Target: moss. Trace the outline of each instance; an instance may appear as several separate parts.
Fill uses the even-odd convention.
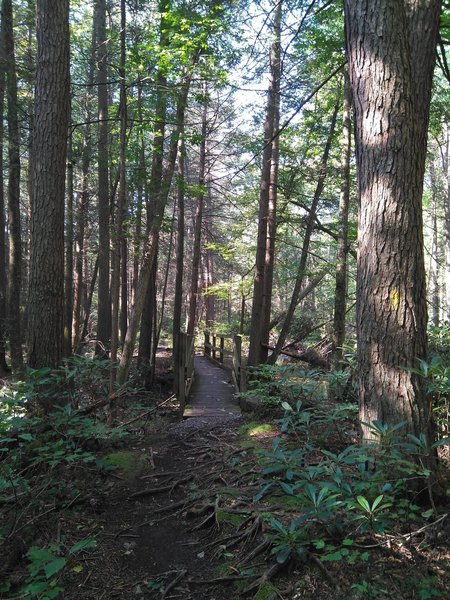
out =
[[[253,600],[273,600],[279,597],[277,589],[272,583],[268,582],[263,584],[253,598]]]
[[[290,496],[286,495],[280,496],[274,495],[270,495],[266,497],[265,496],[264,501],[270,506],[279,506],[287,508],[299,508],[299,499],[295,496]]]
[[[240,431],[241,435],[251,438],[256,437],[260,437],[265,436],[276,433],[276,430],[273,425],[274,424],[266,423],[251,422],[242,426]]]
[[[146,462],[145,457],[135,452],[127,451],[118,451],[107,455],[102,459],[109,465],[117,467],[125,478],[129,480],[134,479],[140,475],[146,466]]]
[[[228,512],[225,510],[218,510],[216,513],[217,522],[220,524],[227,524],[231,525],[235,527],[239,527],[245,519],[246,517],[245,515],[232,513]]]

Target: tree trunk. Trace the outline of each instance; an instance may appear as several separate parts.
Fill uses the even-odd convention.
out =
[[[73,136],[71,132],[69,135],[67,165],[67,200],[66,221],[65,244],[65,283],[64,287],[65,301],[64,332],[64,357],[68,357],[72,355],[72,342],[73,294],[74,289],[73,280],[73,254],[74,232],[74,181],[73,148]]]
[[[98,282],[97,338],[99,343],[96,348],[96,354],[105,355],[109,346],[111,330],[110,275],[110,211],[108,155],[108,99],[107,66],[108,57],[106,29],[106,0],[95,0],[94,11],[94,26],[96,33],[96,75],[98,86],[98,130],[97,153],[98,197],[99,259]]]
[[[280,352],[284,345],[289,331],[294,313],[299,301],[299,296],[304,279],[309,251],[309,246],[315,223],[318,205],[322,193],[327,172],[329,155],[331,148],[339,107],[339,102],[335,106],[331,122],[330,129],[323,155],[319,172],[319,176],[316,188],[307,220],[301,254],[295,283],[291,299],[276,346],[268,360],[268,364],[275,364]]]
[[[124,219],[124,213],[126,201],[126,143],[127,109],[126,87],[125,76],[126,54],[126,7],[125,0],[121,0],[120,57],[119,77],[120,81],[120,135],[119,168],[118,198],[115,221],[112,261],[111,288],[111,360],[112,364],[110,384],[111,392],[116,378],[116,370],[115,365],[118,356],[119,334],[119,315],[120,281],[121,247],[122,243]]]
[[[439,251],[438,236],[437,201],[438,195],[436,173],[434,164],[431,160],[430,165],[430,173],[432,197],[431,200],[431,224],[432,234],[430,257],[429,282],[429,289],[431,298],[432,318],[432,322],[435,327],[439,327],[440,317],[440,301],[439,278],[439,262],[438,255]]]
[[[446,320],[450,325],[450,123],[447,121],[445,125],[445,133],[446,137],[445,142],[443,166],[444,178],[444,227],[445,249],[445,314]]]
[[[166,65],[162,64],[158,69],[156,81],[157,85],[152,148],[152,160],[149,187],[149,196],[150,202],[147,206],[147,235],[149,235],[157,210],[158,199],[161,193],[163,173],[164,145],[167,107],[167,88]],[[156,308],[156,288],[158,235],[154,239],[156,244],[152,268],[151,283],[148,287],[146,300],[145,300],[141,322],[138,357],[138,363],[141,369],[145,371],[150,364],[152,341],[156,333],[153,327]],[[162,49],[167,45],[167,26],[165,13],[167,6],[167,0],[159,0],[159,10],[161,14],[160,23],[160,32],[159,44]]]
[[[279,120],[280,85],[281,71],[281,48],[280,43],[282,8],[282,0],[274,0],[275,4],[274,11],[273,38],[270,57],[270,74],[267,105],[264,130],[264,144],[260,191],[257,242],[249,347],[248,366],[254,366],[265,361],[267,354],[267,347],[263,346],[269,335],[268,325],[270,321],[271,291],[271,282],[273,275],[273,267],[269,267],[273,259],[273,249],[276,217],[275,212],[276,190],[277,157],[278,132],[274,129]]]
[[[183,132],[181,132],[180,137],[178,157],[177,196],[177,231],[176,264],[175,289],[173,311],[173,351],[172,355],[174,378],[174,392],[178,394],[178,386],[179,380],[178,375],[181,322],[181,316],[183,304],[183,280],[184,258],[185,215],[184,207],[185,193],[184,156],[185,152],[184,141],[182,138]]]
[[[37,61],[34,132],[33,137],[33,182],[31,221],[31,256],[28,304],[28,363],[31,368],[50,367],[59,367],[63,354],[64,276],[64,199],[70,93],[69,64],[69,0],[37,0]]]
[[[188,335],[194,334],[196,322],[196,316],[199,285],[199,275],[201,248],[201,240],[203,221],[203,210],[205,198],[206,151],[207,135],[207,111],[208,107],[206,99],[205,101],[202,113],[202,124],[199,163],[199,176],[198,180],[199,188],[199,193],[197,198],[195,218],[193,251],[191,277],[190,296],[187,325],[186,331]],[[206,83],[204,91],[206,97],[207,91]]]
[[[11,0],[2,0],[2,24],[4,40],[4,62],[6,69],[7,115],[8,131],[8,158],[9,162],[8,177],[8,213],[9,243],[8,296],[7,300],[8,312],[11,364],[14,371],[21,371],[23,364],[20,305],[21,301],[22,262],[22,248],[20,210],[20,137],[18,116],[17,80],[16,71],[12,5]]]
[[[171,137],[170,149],[168,163],[164,176],[160,194],[157,199],[157,206],[151,229],[147,237],[144,248],[135,300],[131,312],[130,319],[119,367],[117,380],[119,384],[123,384],[127,378],[136,340],[139,325],[150,279],[152,265],[156,251],[159,232],[162,222],[175,167],[180,133],[183,127],[185,110],[192,74],[191,69],[186,79],[182,84],[178,100],[175,120],[176,124]],[[193,66],[194,66],[199,55],[196,55]]]
[[[0,152],[0,375],[6,374],[9,370],[6,360],[6,331],[7,327],[6,304],[7,278],[6,267],[6,231],[5,208],[3,165],[3,152]],[[0,71],[0,148],[3,148],[4,128],[4,110],[5,88],[5,71],[2,64]],[[0,30],[0,50],[2,57],[4,52],[4,33],[3,26]]]
[[[341,155],[340,174],[341,184],[339,206],[339,220],[336,259],[335,294],[331,364],[334,369],[338,369],[343,357],[343,345],[345,341],[346,302],[347,290],[347,268],[348,246],[348,220],[350,200],[350,169],[351,147],[351,97],[349,77],[347,68],[344,72],[344,91],[343,124],[341,147]]]
[[[357,272],[357,317],[360,414],[365,439],[375,437],[367,424],[377,420],[390,425],[405,421],[407,431],[415,434],[426,433],[431,438],[431,417],[425,397],[424,380],[409,369],[417,366],[417,359],[427,360],[427,316],[421,206],[431,85],[441,2],[434,0],[345,0],[349,69],[355,116],[356,147],[360,209],[358,233],[359,245]]]

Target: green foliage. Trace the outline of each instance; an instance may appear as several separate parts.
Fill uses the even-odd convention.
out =
[[[55,371],[49,369],[29,370],[29,379],[12,384],[9,388],[3,388],[0,402],[0,546],[12,545],[17,534],[25,539],[33,537],[34,523],[52,507],[59,506],[63,508],[70,506],[80,493],[76,486],[77,472],[81,470],[102,468],[93,451],[103,442],[121,438],[128,433],[121,428],[110,430],[103,421],[85,415],[73,407],[102,392],[106,385],[107,363],[94,358],[91,364],[87,359],[76,358],[63,368]],[[93,546],[93,541],[82,540],[70,548],[51,546],[44,548],[31,547],[27,552],[29,576],[24,587],[20,591],[20,598],[57,598],[62,591],[58,582],[60,573],[73,559],[73,554]],[[42,415],[39,410],[35,410],[36,405],[54,407],[48,414]],[[6,590],[10,587],[7,582],[2,589]]]
[[[425,438],[412,436],[405,441],[400,435],[404,424],[389,426],[378,421],[371,423],[370,427],[378,443],[360,446],[350,445],[336,453],[318,445],[315,431],[327,426],[327,420],[320,409],[306,409],[300,400],[293,406],[286,402],[281,403],[286,413],[277,421],[283,437],[273,438],[271,450],[259,450],[262,481],[260,490],[254,498],[259,502],[275,491],[289,498],[289,504],[298,515],[287,524],[268,514],[267,519],[273,543],[273,552],[280,563],[312,551],[318,552],[322,561],[345,561],[349,564],[368,560],[369,554],[354,545],[358,535],[368,533],[384,534],[393,530],[403,523],[429,518],[434,511],[422,511],[409,496],[408,487],[411,479],[421,479],[425,481],[429,474],[415,457],[423,456],[428,452]],[[348,413],[338,414],[341,423],[347,421]]]
[[[19,591],[20,598],[35,598],[35,597],[52,599],[58,597],[64,590],[58,583],[58,578],[66,566],[73,562],[73,556],[83,550],[87,550],[96,546],[96,541],[92,539],[83,539],[76,543],[65,552],[61,545],[55,544],[42,548],[34,546],[29,549],[26,555],[29,561],[27,569],[29,574],[24,585]]]

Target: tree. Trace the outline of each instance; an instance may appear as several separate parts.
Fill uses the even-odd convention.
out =
[[[102,355],[108,347],[111,333],[111,315],[109,271],[110,267],[110,232],[109,227],[110,219],[109,182],[108,155],[108,102],[107,61],[108,57],[106,31],[106,0],[96,0],[94,7],[94,26],[96,33],[96,75],[98,87],[97,95],[98,105],[98,140],[97,144],[98,202],[99,235],[98,245],[99,249],[98,286],[98,307],[97,338],[99,342],[96,351]]]
[[[405,421],[408,432],[430,432],[430,416],[426,400],[423,379],[410,370],[417,366],[417,359],[427,360],[425,276],[424,266],[421,200],[422,196],[429,109],[440,9],[440,2],[433,0],[345,0],[345,10],[349,71],[354,104],[360,213],[359,218],[359,249],[357,273],[357,315],[360,413],[365,437],[372,437],[367,425],[376,419],[391,424]]]
[[[2,5],[3,54],[2,60],[6,73],[7,118],[8,128],[8,224],[10,234],[9,238],[10,244],[8,278],[8,296],[7,300],[11,359],[11,363],[14,370],[20,370],[23,365],[21,325],[20,305],[22,274],[22,253],[20,203],[20,174],[21,170],[20,155],[20,137],[18,115],[18,100],[14,34],[12,5],[11,0],[3,0]]]
[[[266,361],[271,305],[275,236],[278,160],[280,93],[281,65],[281,34],[282,0],[275,0],[274,12],[273,35],[270,56],[270,76],[264,130],[264,145],[260,189],[257,244],[255,266],[253,297],[250,334],[250,342],[248,362],[250,367]]]
[[[31,256],[28,307],[28,365],[34,368],[59,366],[63,355],[64,273],[64,199],[70,90],[69,67],[69,0],[60,0],[56,3],[50,0],[37,0],[36,10],[37,38],[37,63],[34,130],[33,137],[33,158],[31,221]]]

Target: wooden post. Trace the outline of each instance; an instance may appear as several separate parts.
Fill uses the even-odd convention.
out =
[[[204,334],[205,343],[204,346],[204,354],[209,357],[211,356],[210,337],[209,331],[205,331]]]
[[[213,360],[216,360],[216,334],[213,334],[212,337],[212,341],[213,345],[212,350],[212,356]]]
[[[183,414],[186,403],[186,384],[185,379],[186,357],[186,345],[187,341],[185,333],[180,333],[179,351],[178,364],[178,393],[181,411]]]
[[[224,364],[224,337],[222,334],[220,337],[219,335],[220,341],[220,350],[219,359],[221,364]]]

